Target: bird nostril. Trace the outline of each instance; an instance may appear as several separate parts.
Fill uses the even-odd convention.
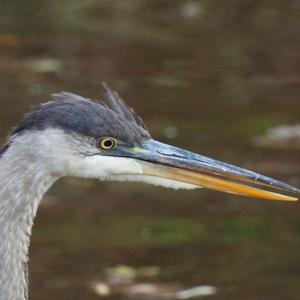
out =
[[[171,156],[184,159],[185,157],[186,159],[186,157],[179,155],[173,152],[166,152],[158,150],[157,153],[163,155],[167,156]]]

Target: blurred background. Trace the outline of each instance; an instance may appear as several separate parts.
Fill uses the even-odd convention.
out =
[[[49,95],[62,90],[71,91],[90,98],[101,98],[101,81],[107,81],[142,116],[154,138],[280,179],[295,185],[300,185],[300,73],[300,2],[296,0],[223,1],[209,0],[196,1],[171,0],[110,0],[52,0],[8,1],[2,0],[0,14],[0,139],[3,143],[8,130],[18,122],[31,106],[49,100]],[[195,300],[209,294],[209,299],[251,300],[255,299],[292,300],[300,298],[300,209],[298,204],[277,203],[234,196],[206,190],[188,191],[174,191],[142,184],[124,183],[118,184],[68,178],[57,183],[47,194],[40,207],[34,228],[30,254],[30,291],[31,299],[124,299],[188,299],[193,294],[178,294],[183,290],[196,287]]]

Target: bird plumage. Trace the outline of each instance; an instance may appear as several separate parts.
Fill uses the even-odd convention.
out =
[[[274,179],[169,145],[153,140],[142,121],[133,110],[126,105],[117,94],[104,84],[106,95],[106,101],[95,101],[67,92],[54,94],[53,100],[37,107],[24,117],[23,121],[10,134],[7,142],[0,151],[0,300],[28,300],[27,270],[28,250],[33,222],[39,204],[44,194],[55,181],[64,176],[73,176],[103,180],[128,181],[138,181],[177,189],[182,188],[189,189],[203,186],[225,192],[274,200],[295,201],[297,198],[261,189],[265,187],[282,190],[292,193],[300,193],[299,189]],[[102,141],[107,139],[113,142],[104,147]]]
[[[142,170],[140,166],[135,160],[124,157],[113,157],[101,155],[97,142],[101,136],[112,136],[131,148],[150,139],[150,135],[141,120],[134,111],[123,102],[118,95],[105,86],[107,101],[95,101],[67,92],[54,94],[51,101],[34,108],[9,135],[7,142],[0,151],[0,300],[28,300],[27,270],[28,250],[33,222],[39,204],[43,196],[51,185],[58,179],[65,176],[75,176],[105,180],[128,181],[142,181],[158,185],[177,188],[191,188],[195,186],[185,183],[175,183],[171,180],[142,176]]]
[[[43,130],[49,128],[56,128],[90,137],[97,139],[102,136],[113,136],[130,145],[140,144],[151,138],[151,137],[142,120],[133,109],[127,106],[117,93],[113,91],[104,83],[103,86],[105,89],[105,99],[100,101],[93,100],[68,92],[57,93],[52,95],[52,101],[47,102],[36,107],[29,113],[25,115],[24,119],[17,127],[12,130],[7,144],[0,151],[0,155],[6,151],[10,143],[16,135],[20,135],[26,131],[31,130]]]

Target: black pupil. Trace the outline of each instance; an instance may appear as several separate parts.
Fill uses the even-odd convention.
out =
[[[106,148],[109,148],[113,146],[113,141],[111,140],[105,140],[104,143],[103,143]]]

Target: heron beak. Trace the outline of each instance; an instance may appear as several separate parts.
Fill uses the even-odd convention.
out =
[[[188,183],[202,187],[229,193],[258,198],[271,200],[296,201],[296,197],[285,195],[280,192],[275,192],[276,189],[290,193],[300,194],[300,190],[297,188],[284,183],[278,180],[270,178],[260,174],[228,164],[194,153],[172,146],[151,140],[140,147],[131,148],[127,156],[139,160],[144,175],[165,178],[181,182]]]

